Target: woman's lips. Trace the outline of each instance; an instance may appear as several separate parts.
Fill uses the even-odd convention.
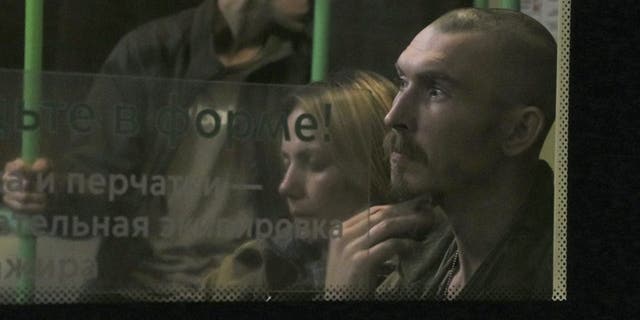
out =
[[[296,216],[307,216],[311,214],[298,204],[294,203],[296,202],[294,201],[289,200],[288,202],[289,212],[291,215]]]

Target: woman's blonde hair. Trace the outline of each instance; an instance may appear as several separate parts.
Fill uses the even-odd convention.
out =
[[[390,109],[397,90],[394,84],[382,76],[372,72],[359,70],[333,74],[325,81],[313,83],[290,95],[286,105],[290,113],[294,108],[299,108],[317,118],[319,133],[315,138],[324,140],[327,133],[329,138],[328,145],[330,153],[339,169],[346,175],[349,182],[354,184],[354,187],[370,193],[370,205],[385,203],[389,187],[389,163],[383,148],[383,142],[386,131],[384,124],[384,118]],[[327,106],[331,106],[329,121],[327,121]]]

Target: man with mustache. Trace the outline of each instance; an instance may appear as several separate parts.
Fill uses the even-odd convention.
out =
[[[420,32],[399,57],[396,66],[402,86],[384,123],[392,130],[388,139],[393,194],[400,202],[394,205],[374,207],[343,223],[343,236],[331,244],[326,281],[326,299],[370,297],[375,288],[384,297],[435,299],[551,299],[552,284],[553,220],[553,185],[551,168],[537,157],[555,116],[556,46],[554,39],[542,25],[522,13],[497,9],[461,9],[445,14]],[[394,259],[399,259],[392,274],[380,285],[376,282],[382,266]]]

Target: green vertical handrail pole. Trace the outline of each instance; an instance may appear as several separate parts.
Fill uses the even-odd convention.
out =
[[[330,0],[315,0],[313,27],[313,45],[312,56],[311,77],[311,81],[317,81],[325,79],[328,69],[329,47],[330,19]]]
[[[35,113],[39,112],[41,90],[42,50],[43,16],[43,0],[25,0],[25,36],[24,59],[23,94],[24,109]],[[18,303],[29,303],[33,302],[35,282],[35,271],[36,239],[31,233],[31,227],[22,223],[21,230],[17,230],[19,237],[19,255],[23,268],[18,281],[17,299]],[[32,164],[38,156],[39,150],[39,129],[23,129],[22,136],[22,147],[21,158],[28,164]],[[23,121],[25,127],[33,126],[34,119],[25,115]]]
[[[474,0],[473,2],[473,6],[476,8],[485,8],[485,9],[489,7],[489,1],[487,0]]]
[[[501,0],[501,7],[505,9],[509,9],[517,11],[520,11],[520,0]]]

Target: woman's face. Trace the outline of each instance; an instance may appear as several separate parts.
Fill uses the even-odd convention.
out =
[[[305,112],[301,109],[296,107],[288,118],[290,140],[283,140],[281,150],[285,173],[279,187],[279,193],[286,198],[289,209],[293,216],[330,220],[334,219],[345,220],[365,208],[368,202],[367,192],[355,190],[353,183],[349,183],[350,175],[339,169],[329,150],[329,143],[322,138],[318,138],[311,141],[300,141],[295,132],[295,123],[297,118]],[[316,133],[315,137],[322,137],[321,134]]]

